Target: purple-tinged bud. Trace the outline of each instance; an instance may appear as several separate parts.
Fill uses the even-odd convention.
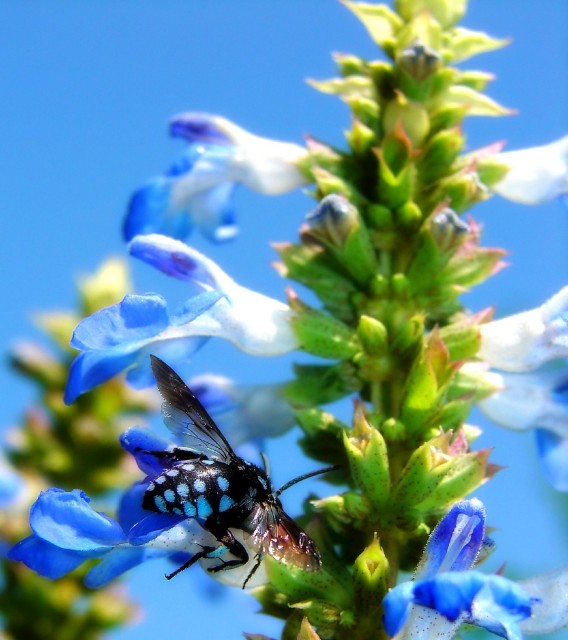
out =
[[[398,57],[397,62],[402,69],[419,81],[421,81],[439,69],[442,63],[441,55],[433,49],[425,45],[418,40],[410,46],[403,50]]]
[[[430,227],[432,236],[440,250],[446,251],[455,247],[463,241],[471,231],[470,227],[465,221],[461,219],[453,209],[446,207],[435,214],[432,218]]]
[[[313,231],[315,236],[337,247],[342,247],[348,235],[359,223],[359,216],[356,209],[345,197],[335,194],[327,196],[321,200],[317,207],[306,216],[307,221]]]

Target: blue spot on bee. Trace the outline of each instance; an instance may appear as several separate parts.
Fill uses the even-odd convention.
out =
[[[202,479],[198,479],[193,482],[193,487],[197,493],[198,492],[202,493],[205,491],[206,487],[205,483]]]
[[[234,503],[234,500],[227,495],[222,495],[222,496],[219,503],[219,512],[223,512],[228,510]]]
[[[197,500],[197,512],[200,517],[205,519],[212,514],[213,510],[208,500],[203,496],[199,496]]]
[[[225,554],[228,550],[226,546],[222,545],[221,545],[215,549],[207,554],[208,559],[209,558],[218,558]]]
[[[161,475],[163,476],[158,476],[155,480],[156,483],[159,484],[163,484],[166,480],[165,476]]]
[[[187,517],[195,517],[197,513],[197,512],[196,508],[194,504],[190,502],[188,502],[184,504],[183,508],[184,512]]]
[[[167,502],[174,502],[176,498],[174,491],[171,489],[167,489],[164,493],[164,497]]]
[[[161,496],[155,496],[154,499],[155,504],[159,511],[163,513],[167,512],[167,506],[163,497]]]
[[[170,477],[174,477],[178,475],[179,474],[179,470],[177,469],[171,469],[169,470],[164,474]]]
[[[179,496],[184,497],[184,498],[188,496],[189,492],[189,486],[185,483],[180,483],[176,486],[176,490]]]
[[[207,465],[211,465],[215,464],[215,461],[211,460],[201,460],[202,464]]]
[[[219,487],[222,491],[226,491],[228,489],[229,485],[229,481],[225,478],[222,476],[218,476],[217,481],[217,483]]]
[[[183,515],[183,511],[180,509],[176,507],[174,509],[173,507],[173,512],[177,515]]]
[[[195,465],[190,463],[185,464],[181,465],[184,470],[189,472],[195,470]]]

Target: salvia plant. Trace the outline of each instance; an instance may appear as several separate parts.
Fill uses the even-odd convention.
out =
[[[169,560],[168,579],[187,569],[250,592],[266,614],[282,619],[284,640],[445,639],[476,626],[511,640],[555,631],[568,623],[568,567],[514,582],[505,570],[491,574],[481,563],[495,547],[487,532],[491,517],[474,493],[501,469],[489,450],[476,447],[479,429],[466,422],[474,405],[497,423],[516,430],[538,429],[538,447],[547,479],[557,490],[568,491],[565,463],[568,376],[561,365],[568,352],[568,287],[533,309],[494,319],[491,309],[465,309],[460,296],[494,275],[503,265],[504,250],[483,247],[471,208],[494,194],[525,204],[538,204],[567,193],[568,138],[536,148],[503,152],[499,145],[465,152],[463,122],[470,116],[505,116],[509,111],[483,92],[492,75],[455,65],[507,43],[458,25],[466,11],[466,0],[394,0],[394,6],[344,1],[382,53],[377,60],[336,54],[337,77],[312,82],[315,89],[339,97],[351,111],[351,126],[341,149],[310,138],[305,146],[261,137],[218,115],[186,111],[171,118],[169,132],[187,143],[178,161],[132,193],[121,230],[130,256],[188,285],[187,301],[178,307],[161,295],[132,292],[124,264],[113,259],[80,285],[77,312],[42,315],[38,321],[54,342],[52,353],[30,342],[16,345],[10,358],[15,368],[38,386],[38,401],[24,413],[1,467],[2,535],[6,547],[0,601],[5,638],[94,639],[132,617],[134,609],[116,578],[153,557]],[[296,240],[277,244],[279,274],[288,280],[286,302],[252,291],[188,243],[197,232],[218,243],[233,239],[238,228],[232,197],[238,184],[271,196],[304,186],[314,199]],[[176,372],[211,338],[223,338],[252,356],[274,356],[299,351],[315,357],[294,367],[294,378],[280,384],[242,385],[215,374],[183,379]],[[283,507],[267,467],[247,460],[265,438],[283,434],[295,424],[302,430],[299,446],[328,487],[325,497],[309,496],[302,515],[293,519]],[[169,436],[158,435],[145,424],[161,407]],[[351,418],[337,417],[328,405],[351,397]],[[269,460],[274,468],[286,463],[276,454]]]

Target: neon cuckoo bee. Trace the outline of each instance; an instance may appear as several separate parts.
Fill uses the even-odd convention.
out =
[[[143,508],[163,514],[182,515],[195,519],[219,542],[218,546],[205,545],[185,563],[166,577],[170,579],[202,558],[219,558],[219,565],[207,568],[210,573],[245,565],[250,559],[246,548],[236,539],[231,530],[241,530],[249,547],[255,550],[256,562],[244,582],[243,588],[258,568],[265,553],[284,563],[309,571],[318,570],[322,561],[313,541],[284,511],[278,496],[286,489],[302,479],[336,469],[332,467],[306,474],[287,483],[277,491],[273,491],[268,473],[237,455],[198,399],[175,372],[165,363],[152,354],[151,359],[153,373],[163,399],[162,414],[165,424],[183,445],[163,452],[146,452],[165,459],[164,471],[149,483],[143,498]],[[223,560],[227,553],[236,559]]]

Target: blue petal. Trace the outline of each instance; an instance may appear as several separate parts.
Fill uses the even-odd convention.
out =
[[[171,324],[176,326],[187,324],[205,313],[214,306],[222,299],[226,299],[225,295],[216,291],[206,291],[187,300],[182,307],[180,311],[171,315]]]
[[[184,243],[166,236],[157,234],[139,236],[134,238],[129,245],[129,251],[131,255],[158,269],[167,275],[192,283],[205,288],[215,288],[216,281],[212,269],[218,268],[213,262]]]
[[[234,384],[229,379],[216,376],[197,376],[189,381],[188,385],[199,400],[210,413],[220,413],[236,409],[240,406],[226,390]]]
[[[128,533],[128,538],[131,545],[142,545],[147,543],[159,536],[159,535],[184,521],[188,517],[166,514],[160,514],[156,513],[147,516],[142,520],[133,526]]]
[[[133,547],[129,545],[122,545],[115,548],[102,558],[101,562],[94,566],[87,574],[85,578],[85,585],[91,588],[98,588],[105,585],[112,580],[123,573],[147,560],[167,556],[168,552],[165,550],[146,549],[142,547]]]
[[[36,536],[64,550],[79,551],[89,555],[96,555],[115,545],[125,541],[126,537],[119,524],[104,514],[96,512],[90,507],[88,498],[82,491],[74,490],[69,492],[58,489],[49,489],[41,494],[30,510],[30,525]]]
[[[158,295],[151,294],[144,296],[128,295],[119,303],[101,310],[82,320],[75,329],[71,343],[73,347],[84,351],[72,362],[64,395],[65,404],[73,402],[77,396],[112,378],[123,370],[135,364],[141,350],[156,335],[168,326],[169,321],[165,299]]]
[[[107,381],[134,363],[138,354],[134,351],[126,353],[110,351],[87,351],[77,356],[71,365],[67,382],[64,393],[64,402],[68,405],[73,403],[79,395]]]
[[[439,523],[432,534],[426,546],[421,564],[416,575],[422,579],[431,577],[442,571],[463,571],[471,568],[477,557],[484,540],[485,522],[485,510],[482,503],[477,498],[456,503],[444,518]]]
[[[163,297],[156,294],[146,295],[126,295],[121,302],[102,309],[81,321],[74,330],[72,339],[70,343],[72,347],[82,350],[87,349],[106,349],[129,342],[144,340],[157,334],[168,326],[169,320],[166,302]]]
[[[568,492],[568,440],[550,431],[538,428],[535,432],[540,463],[541,463],[544,475],[550,484],[558,491]]]
[[[124,492],[119,503],[117,514],[117,518],[124,531],[129,531],[135,525],[149,515],[150,512],[142,508],[144,494],[151,479],[147,478],[145,480],[135,483],[128,489]]]
[[[449,620],[453,622],[463,613],[469,614],[475,597],[483,586],[485,576],[473,571],[447,572],[426,580],[421,580],[414,583],[413,596],[413,603],[437,610]]]
[[[123,237],[126,242],[139,234],[160,233],[181,239],[189,235],[192,226],[190,218],[185,210],[172,208],[172,179],[160,176],[155,178],[139,189],[135,191],[130,200],[126,216],[123,225]],[[185,161],[183,169],[187,171],[190,167]],[[178,172],[184,173],[179,167]]]
[[[57,579],[72,571],[85,561],[86,557],[76,552],[63,550],[44,541],[33,535],[18,542],[7,554],[9,559],[22,562],[29,568],[41,575],[50,579]]]
[[[145,473],[150,476],[158,475],[165,469],[163,459],[150,454],[147,452],[162,452],[168,449],[169,443],[164,439],[157,436],[149,429],[137,427],[133,427],[124,432],[120,437],[120,441],[121,447],[127,451],[134,457],[139,468]]]
[[[471,615],[468,622],[484,628],[493,633],[512,640],[522,640],[522,635],[518,623],[530,617],[532,612],[532,606],[538,601],[533,599],[517,584],[501,576],[484,576],[486,582],[475,599]]]
[[[404,582],[391,590],[383,600],[382,604],[383,610],[383,622],[385,630],[390,637],[396,636],[404,625],[410,613],[413,602],[413,592],[414,584],[411,582]]]
[[[174,137],[180,137],[192,143],[200,142],[227,145],[232,144],[231,140],[224,132],[220,130],[216,120],[216,117],[210,114],[189,112],[174,116],[170,121],[170,134]]]
[[[466,614],[466,621],[507,637],[516,637],[515,623],[530,617],[533,601],[516,583],[501,576],[482,574],[476,571],[442,573],[431,579],[416,582],[413,591],[413,603],[435,609],[451,621],[457,620],[461,614]],[[509,629],[514,636],[507,635]]]
[[[193,220],[205,237],[214,242],[222,242],[233,239],[238,233],[238,228],[236,224],[236,217],[232,201],[235,184],[226,182],[194,195],[189,206],[192,213]]]

